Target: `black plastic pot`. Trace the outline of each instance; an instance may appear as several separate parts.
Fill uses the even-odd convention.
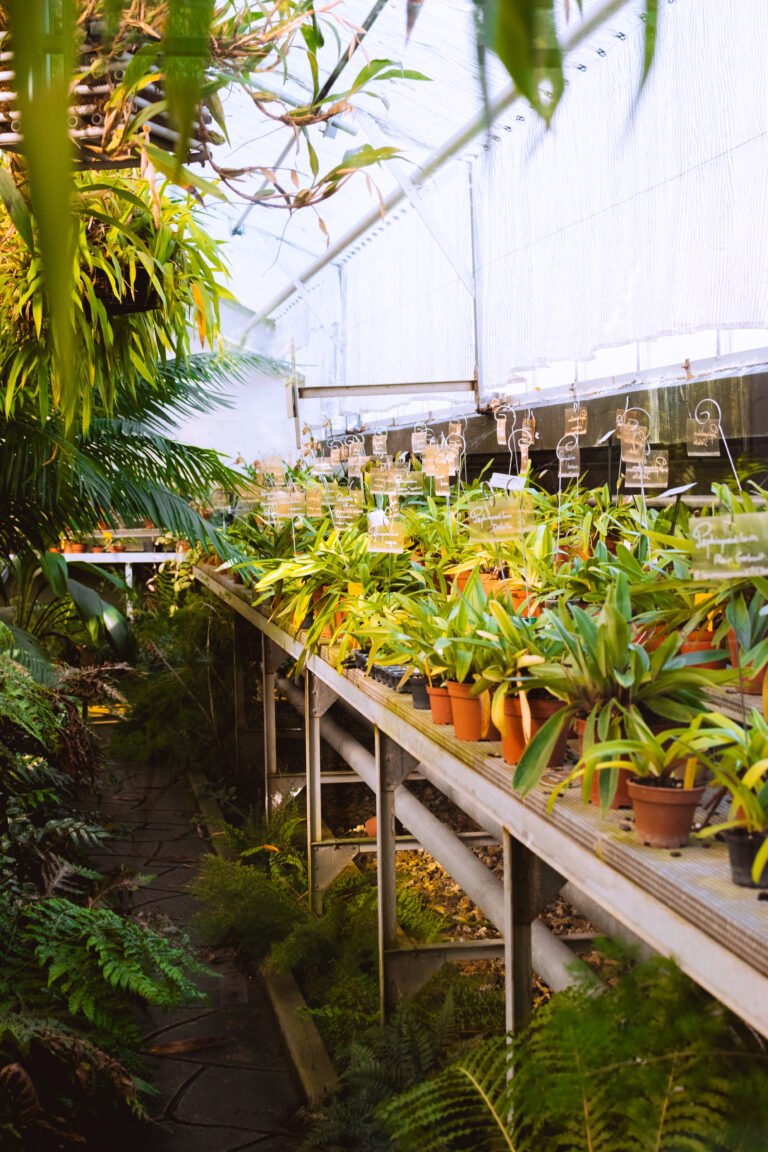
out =
[[[430,710],[430,703],[427,691],[427,680],[426,676],[419,674],[413,674],[409,681],[412,699],[414,708],[418,710]]]
[[[732,879],[734,884],[741,886],[764,889],[768,888],[768,863],[763,869],[758,883],[756,885],[752,878],[752,867],[756,856],[766,838],[766,833],[748,833],[745,829],[737,828],[729,830],[724,834],[728,849]]]

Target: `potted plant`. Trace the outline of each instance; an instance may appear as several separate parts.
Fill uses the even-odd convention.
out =
[[[728,601],[725,608],[724,623],[719,632],[725,631],[732,666],[739,670],[739,686],[745,694],[763,694],[768,662],[768,578],[755,578],[728,590]]]
[[[488,604],[488,612],[497,627],[494,632],[478,631],[478,639],[488,641],[490,648],[487,661],[475,682],[474,692],[492,691],[492,720],[501,735],[503,757],[507,763],[516,765],[529,742],[551,715],[561,707],[561,702],[544,688],[532,687],[525,677],[530,667],[558,659],[562,647],[558,640],[542,629],[540,618],[523,616],[508,608],[503,601],[490,600]],[[569,730],[565,727],[550,757],[550,766],[562,764],[565,754]]]
[[[727,845],[733,882],[740,886],[768,888],[768,722],[753,708],[747,723],[743,725],[717,713],[708,714],[704,719],[713,735],[720,737],[717,756],[713,757],[711,767],[714,785],[726,790],[732,799],[728,819],[701,830],[699,836],[708,837],[722,833]]]
[[[581,777],[585,798],[590,795],[594,772],[608,780],[610,773],[624,773],[627,778],[627,789],[635,817],[635,832],[640,842],[652,847],[675,849],[688,843],[696,809],[705,789],[697,780],[713,742],[709,734],[701,730],[696,720],[689,726],[656,733],[636,714],[625,721],[626,737],[593,745],[584,751],[577,767],[567,780],[554,789],[550,804],[571,780]]]
[[[491,720],[491,699],[489,690],[476,688],[476,681],[495,653],[494,634],[498,629],[494,618],[488,612],[488,598],[482,586],[480,572],[476,570],[470,577],[464,590],[455,589],[449,598],[446,615],[441,621],[442,632],[435,641],[434,646],[439,670],[444,677],[451,703],[455,736],[461,741],[493,740],[501,738]]]
[[[562,605],[558,612],[545,612],[544,629],[551,629],[562,645],[562,660],[530,666],[526,679],[562,700],[562,705],[532,739],[519,762],[514,781],[515,790],[525,793],[538,783],[549,762],[554,747],[565,728],[577,720],[583,721],[582,747],[585,754],[596,744],[628,736],[627,720],[669,725],[689,723],[698,713],[707,711],[705,689],[733,679],[732,673],[699,666],[699,654],[680,654],[680,634],[671,633],[650,653],[633,636],[633,616],[626,576],[619,572],[597,617],[578,607]],[[613,773],[600,796],[614,798],[619,775]]]

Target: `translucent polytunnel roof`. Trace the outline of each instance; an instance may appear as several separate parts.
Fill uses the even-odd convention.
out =
[[[387,0],[360,47],[334,87],[342,92],[370,59],[386,59],[430,77],[428,81],[385,81],[374,87],[384,100],[363,93],[353,98],[354,109],[324,134],[314,128],[312,137],[323,173],[338,164],[346,150],[368,144],[400,148],[404,172],[417,168],[482,109],[476,57],[471,0],[426,0],[410,38],[406,41],[406,0]],[[255,311],[261,308],[337,240],[399,185],[393,169],[380,164],[369,171],[375,188],[370,190],[363,175],[355,176],[343,190],[318,206],[289,214],[285,209],[256,205],[243,218],[248,203],[229,192],[229,203],[209,207],[209,226],[214,236],[227,241],[226,254],[232,269],[231,289],[242,304]],[[241,92],[232,92],[225,102],[231,144],[217,149],[216,161],[227,167],[259,165],[266,168],[295,167],[309,175],[306,149],[302,141],[297,154],[291,129],[268,122]],[[343,51],[374,6],[374,0],[342,0],[329,8],[324,19],[335,25]],[[286,89],[279,74],[264,77],[264,87],[306,101],[311,90],[306,59],[299,45],[290,57],[290,76]],[[335,36],[327,31],[321,57],[321,84],[341,56]],[[492,98],[509,86],[509,77],[495,58],[489,63],[489,92]],[[255,191],[263,184],[263,176],[255,173],[239,182],[244,190]],[[280,166],[278,160],[286,147],[291,149]]]

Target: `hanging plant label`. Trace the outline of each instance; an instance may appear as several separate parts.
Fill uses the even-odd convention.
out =
[[[315,457],[309,462],[311,474],[315,476],[321,476],[332,475],[335,470],[335,466],[331,457]]]
[[[768,512],[752,512],[740,514],[703,517],[692,521],[690,530],[694,542],[693,573],[695,580],[768,576]]]
[[[627,464],[625,475],[625,487],[632,488],[667,489],[669,482],[669,463],[668,452],[664,451],[653,450],[642,462]]]
[[[497,415],[496,416],[496,443],[501,446],[506,446],[507,442],[507,419],[505,414]]]
[[[398,468],[393,471],[393,479],[395,487],[393,494],[399,497],[414,496],[418,496],[423,494],[424,486],[423,481],[424,477],[424,473],[410,470],[406,468]]]
[[[345,528],[357,522],[363,510],[363,492],[359,489],[341,489],[337,492],[333,515],[335,526],[339,528]]]
[[[387,432],[381,432],[372,434],[372,455],[376,457],[387,456]]]
[[[364,444],[359,440],[349,441],[348,450],[349,460],[363,455]]]
[[[392,496],[398,492],[407,474],[407,468],[401,464],[375,462],[368,477],[371,494]]]
[[[369,461],[368,457],[360,455],[350,456],[348,463],[348,477],[360,479],[362,476],[363,469]]]
[[[333,446],[330,450],[330,460],[333,465],[338,465],[341,463],[342,455],[342,451],[341,446]]]
[[[522,428],[524,432],[529,434],[530,438],[530,443],[533,444],[536,436],[536,420],[535,416],[532,415],[524,417],[522,421]]]
[[[561,445],[557,448],[558,464],[558,475],[560,479],[578,478],[581,470],[580,465],[580,448],[575,438],[573,444]]]
[[[423,453],[427,444],[427,429],[417,429],[412,432],[411,437],[411,450],[413,454],[419,454]]]
[[[588,418],[587,409],[582,405],[577,406],[571,405],[565,409],[565,421],[564,434],[568,435],[581,436],[586,434],[587,430]]]
[[[431,477],[435,477],[435,462],[437,451],[437,445],[433,443],[425,446],[423,457],[423,471],[426,476]]]
[[[325,485],[319,489],[321,493],[323,506],[327,508],[331,508],[335,506],[338,494],[340,490],[338,485],[334,482]]]
[[[708,420],[700,421],[694,418],[687,418],[686,425],[686,444],[688,456],[720,456],[720,426],[717,420]]]
[[[461,421],[450,421],[449,423],[448,436],[463,436],[463,426]]]
[[[312,486],[306,490],[306,515],[311,518],[319,518],[323,516],[323,489],[317,486]]]
[[[373,552],[397,554],[404,552],[406,531],[404,523],[394,520],[390,520],[385,524],[369,527],[367,542],[368,551]]]
[[[435,476],[435,481],[434,494],[440,496],[450,496],[450,476],[446,473],[437,472]]]
[[[449,446],[444,448],[438,449],[435,455],[435,475],[440,477],[443,473],[452,477],[456,475],[458,460],[458,454],[454,446]]]
[[[640,424],[630,424],[626,422],[622,426],[620,431],[621,453],[621,461],[626,464],[640,464],[645,461],[648,432],[647,428]]]
[[[525,492],[515,492],[493,498],[474,501],[469,505],[467,516],[470,539],[479,543],[501,542],[517,539],[535,526],[534,510],[530,495]]]

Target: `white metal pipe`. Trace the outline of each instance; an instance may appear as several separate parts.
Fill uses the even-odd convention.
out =
[[[462,841],[435,816],[403,785],[395,790],[395,812],[398,819],[416,838],[426,851],[440,863],[500,932],[504,924],[504,891],[501,883]],[[553,990],[557,991],[574,984],[574,964],[579,971],[588,971],[563,942],[553,935],[540,920],[532,924],[532,957],[534,969]],[[377,782],[375,758],[336,721],[327,715],[320,719],[321,735],[375,793]],[[296,686],[284,677],[276,681],[279,689],[300,713],[304,713],[304,695]]]
[[[490,103],[487,114],[483,109],[469,123],[446,142],[412,177],[412,183],[417,186],[423,183],[459,152],[470,144],[475,137],[484,131],[509,107],[521,97],[517,87],[511,86],[499,97]],[[381,221],[382,217],[403,201],[406,193],[399,187],[385,198],[380,206],[370,212],[339,240],[330,246],[323,255],[310,264],[298,277],[304,285],[336,259],[361,236]],[[629,0],[607,0],[602,6],[579,24],[571,35],[564,40],[562,50],[564,60],[608,20],[629,3]],[[264,320],[296,292],[292,285],[281,292],[251,320],[242,332],[243,341],[251,329]]]

